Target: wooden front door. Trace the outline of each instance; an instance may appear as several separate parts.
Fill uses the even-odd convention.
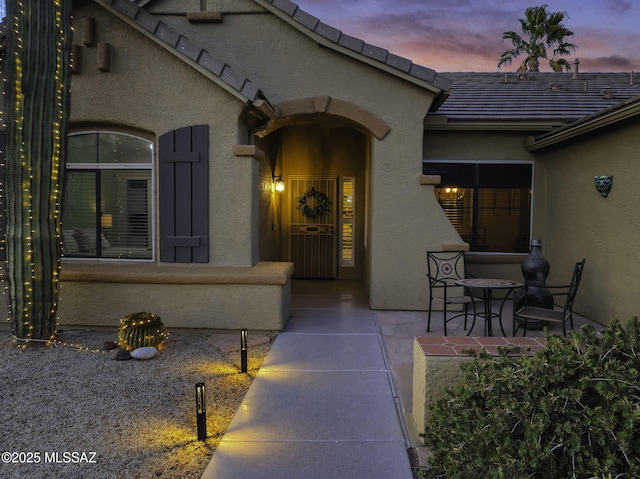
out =
[[[288,185],[289,197],[290,224],[289,245],[290,259],[295,265],[294,277],[310,279],[333,279],[337,278],[336,233],[336,216],[337,179],[333,177],[290,177]]]

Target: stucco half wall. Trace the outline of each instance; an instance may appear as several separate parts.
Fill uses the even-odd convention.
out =
[[[167,328],[244,329],[266,331],[281,330],[290,316],[292,263],[261,262],[252,267],[217,267],[192,265],[163,265],[132,263],[99,263],[63,264],[59,311],[59,322],[61,326],[118,327],[120,318],[130,313],[144,311],[158,314]],[[1,308],[6,312],[4,303]]]

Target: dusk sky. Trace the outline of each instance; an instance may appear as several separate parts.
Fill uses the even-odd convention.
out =
[[[538,3],[530,0],[511,0],[503,2],[490,0],[293,0],[304,10],[346,33],[410,59],[415,63],[431,68],[439,72],[457,72],[462,71],[489,72],[498,71],[497,64],[501,53],[512,46],[509,41],[502,42],[502,32],[512,30],[522,35],[519,18],[523,18],[526,7],[547,4],[550,12],[566,12],[565,26],[574,33],[570,41],[579,47],[567,60],[572,64],[577,57],[580,61],[580,71],[605,72],[640,70],[640,0],[550,0]],[[520,63],[516,60],[512,65],[503,66],[502,71],[514,71]],[[550,71],[547,63],[541,63],[541,71]]]
[[[472,71],[497,71],[497,63],[501,53],[511,47],[510,42],[502,42],[502,32],[512,30],[521,34],[519,18],[523,17],[526,7],[542,5],[530,0],[512,0],[501,2],[494,0],[293,0],[304,10],[344,32],[408,58],[415,63],[443,72]],[[571,64],[579,57],[581,71],[640,71],[640,0],[547,0],[548,7],[551,12],[566,12],[569,16],[564,25],[575,33],[571,41],[579,46],[568,60]],[[503,67],[502,71],[514,71],[519,63]],[[0,10],[4,9],[4,0],[0,0]],[[548,65],[541,64],[542,70],[549,70]]]

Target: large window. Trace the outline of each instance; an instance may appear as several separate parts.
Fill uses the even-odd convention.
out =
[[[139,259],[148,260],[153,259],[152,191],[153,143],[143,139],[120,133],[92,132],[73,135],[69,137],[63,205],[62,210],[63,253],[65,257],[88,258]]]
[[[441,176],[441,184],[435,188],[435,193],[445,213],[462,238],[471,245],[470,251],[522,253],[528,252],[530,233],[532,174],[532,163],[451,162],[425,162],[423,168],[424,174]]]

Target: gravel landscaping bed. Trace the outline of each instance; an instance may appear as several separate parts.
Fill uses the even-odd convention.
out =
[[[0,476],[4,479],[33,477],[93,479],[200,478],[270,348],[274,338],[265,337],[265,344],[249,346],[248,373],[240,373],[239,332],[237,336],[237,349],[221,346],[218,335],[206,333],[171,333],[165,347],[151,360],[112,361],[112,352],[102,350],[104,342],[117,340],[115,332],[68,330],[60,334],[61,345],[56,347],[38,346],[20,350],[13,345],[8,331],[0,331],[0,421],[2,425]],[[195,385],[198,381],[206,384],[207,441],[197,441],[195,405]]]

